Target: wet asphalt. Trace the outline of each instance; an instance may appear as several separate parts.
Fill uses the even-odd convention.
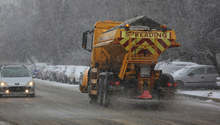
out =
[[[164,101],[160,102],[156,101],[140,101],[128,100],[120,98],[114,98],[111,106],[107,108],[101,107],[95,104],[89,104],[89,100],[87,94],[81,93],[75,89],[73,90],[60,87],[50,86],[46,85],[47,81],[36,81],[36,97],[33,98],[29,97],[6,97],[0,98],[0,125],[220,125],[220,103],[216,103],[211,101],[207,101],[186,97],[177,97],[172,101]]]

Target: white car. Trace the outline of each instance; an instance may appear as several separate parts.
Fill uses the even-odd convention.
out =
[[[1,75],[0,82],[0,96],[4,96],[19,95],[24,95],[34,97],[35,95],[35,84],[32,78],[30,71],[25,67],[21,65],[9,65],[7,66],[3,66],[1,70],[0,77]]]
[[[180,88],[217,88],[216,82],[216,78],[218,75],[217,71],[215,67],[211,65],[195,65],[193,66],[188,66],[173,73],[172,75],[177,84]]]
[[[56,77],[58,82],[67,83],[67,78],[65,73],[67,68],[67,66],[61,65],[59,66],[59,70],[56,71]]]
[[[45,68],[41,70],[40,73],[40,78],[44,80],[48,79],[47,72],[47,68]]]
[[[175,72],[187,66],[189,66],[198,65],[198,64],[191,62],[176,61],[169,62],[163,61],[161,62],[159,62],[155,67],[156,70],[162,70],[163,73],[171,74],[171,75]]]
[[[47,72],[46,74],[49,80],[52,81],[56,81],[57,77],[56,79],[56,72],[58,67],[56,66],[55,66],[52,65],[48,67]]]
[[[68,83],[71,84],[75,84],[75,67],[71,66],[67,67],[67,68],[65,72],[65,75],[67,78]]]

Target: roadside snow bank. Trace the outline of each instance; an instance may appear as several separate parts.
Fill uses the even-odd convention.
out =
[[[188,91],[190,90],[186,91],[184,90],[180,90],[176,93],[190,95],[194,96],[205,97],[212,99],[212,98],[219,99],[220,99],[220,90],[196,90]]]
[[[53,81],[42,80],[38,79],[34,79],[34,80],[36,83],[37,84],[45,85],[48,86],[60,88],[69,90],[78,91],[79,91],[79,85],[74,85],[62,83],[57,82]]]

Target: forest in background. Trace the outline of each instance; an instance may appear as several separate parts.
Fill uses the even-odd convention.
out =
[[[203,64],[215,63],[215,54],[220,52],[220,8],[219,10],[220,0],[0,0],[0,63],[20,62],[24,63],[37,62],[46,62],[54,64],[63,64],[88,65],[90,60],[89,53],[81,48],[81,44],[82,32],[92,28],[97,20],[110,20],[121,21],[141,15],[144,15],[170,27],[176,31],[177,35],[177,41],[181,44],[180,48],[171,49],[162,55],[161,59],[191,61]]]

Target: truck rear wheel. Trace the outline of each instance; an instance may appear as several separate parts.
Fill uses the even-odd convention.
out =
[[[108,88],[109,86],[108,81],[109,83],[108,77],[109,79],[108,73],[105,77],[103,85],[103,105],[104,107],[108,107],[110,103],[110,98]]]
[[[105,106],[103,107],[108,107],[110,103],[110,97],[108,89],[109,85],[109,80],[110,76],[109,73],[101,73],[101,75],[99,77],[99,81],[98,86],[99,84],[98,91],[98,104]]]
[[[158,80],[156,80],[154,88],[154,90],[159,99],[173,99],[175,95],[174,93],[175,93],[176,88],[170,87],[167,86],[168,83],[174,83],[174,80],[172,76],[168,74],[162,74]]]
[[[99,105],[102,105],[103,103],[103,84],[104,80],[103,77],[101,77],[99,78],[98,87],[98,97],[97,101]]]

